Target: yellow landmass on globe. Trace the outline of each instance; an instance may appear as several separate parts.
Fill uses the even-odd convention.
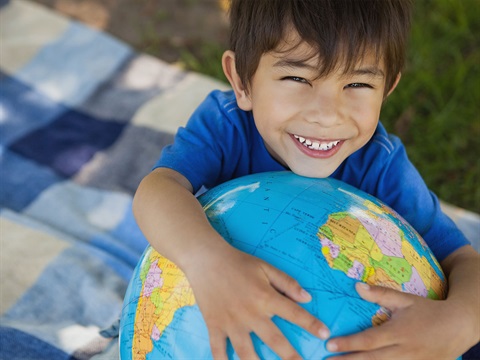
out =
[[[143,279],[142,290],[138,301],[137,310],[135,318],[135,325],[134,336],[132,346],[132,358],[135,360],[145,360],[148,353],[153,350],[153,343],[160,338],[165,329],[171,323],[176,312],[181,308],[187,306],[191,306],[196,303],[193,293],[183,272],[173,263],[153,250],[150,255],[144,266],[148,272],[148,277]],[[157,268],[152,270],[152,266]]]
[[[379,214],[377,215],[385,214],[389,214],[394,216],[397,217],[398,215],[389,208],[387,206],[383,205],[380,206],[376,204],[369,200],[365,200],[363,204],[364,205],[365,205],[372,214]]]
[[[365,200],[363,203],[367,208],[367,209],[373,213],[379,214],[385,213],[386,209],[387,211],[388,209],[379,206],[369,200]]]
[[[444,284],[438,274],[434,271],[427,258],[418,254],[410,243],[403,238],[402,241],[402,253],[407,261],[415,268],[416,268],[423,282],[427,288],[432,290],[436,294],[439,299],[444,299],[446,295],[446,288]],[[440,269],[440,266],[434,257],[433,260]]]
[[[430,267],[431,277],[431,289],[433,289],[438,297],[438,299],[445,299],[447,295],[447,283],[440,278],[433,268],[434,267]]]

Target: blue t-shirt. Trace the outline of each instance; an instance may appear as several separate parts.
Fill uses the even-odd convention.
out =
[[[270,155],[254,123],[252,113],[241,110],[238,106],[233,92],[213,91],[193,114],[185,128],[180,128],[173,143],[164,149],[156,167],[166,167],[177,171],[188,179],[196,192],[202,187],[211,188],[228,180],[253,173],[288,170]],[[345,182],[378,198],[391,207],[406,219],[420,234],[440,261],[460,247],[469,243],[450,218],[441,211],[438,199],[427,187],[418,172],[408,159],[404,146],[398,138],[388,133],[380,122],[374,135],[368,143],[346,159],[331,177]]]

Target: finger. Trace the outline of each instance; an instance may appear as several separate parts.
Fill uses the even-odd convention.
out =
[[[229,338],[232,345],[234,349],[236,354],[238,355],[240,359],[245,359],[260,360],[254,348],[251,337],[249,332],[245,331],[237,331],[237,332],[230,334]]]
[[[415,359],[415,354],[410,354],[412,355],[405,356],[405,354],[399,355],[397,351],[397,347],[395,346],[388,347],[379,349],[373,351],[365,352],[358,352],[354,353],[346,354],[339,356],[328,357],[329,360],[363,360],[386,359],[392,360],[397,359]]]
[[[356,283],[356,289],[359,295],[365,300],[379,305],[394,311],[397,309],[407,307],[411,305],[413,300],[413,295],[400,292],[400,291],[379,286],[373,286],[360,282]]]
[[[395,339],[390,337],[391,332],[387,331],[388,323],[386,323],[379,327],[370,328],[361,332],[352,335],[330,339],[327,343],[326,347],[329,352],[353,352],[373,350],[390,346],[396,345]]]
[[[278,291],[294,301],[303,303],[311,301],[312,297],[305,289],[303,289],[297,281],[283,272],[265,263],[265,272],[272,286]]]
[[[219,331],[213,331],[209,331],[210,344],[212,355],[215,360],[228,360],[226,349],[226,337],[223,332]]]
[[[272,306],[274,313],[282,318],[303,328],[313,335],[324,340],[330,336],[330,333],[326,325],[303,308],[286,297],[278,299]]]
[[[263,342],[267,345],[282,359],[296,359],[301,360],[301,357],[286,338],[284,334],[280,330],[272,321],[263,321],[261,326],[256,328],[255,333],[261,338]]]

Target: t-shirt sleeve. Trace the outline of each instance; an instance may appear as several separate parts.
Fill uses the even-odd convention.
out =
[[[153,168],[166,167],[177,171],[189,180],[195,193],[203,186],[212,187],[227,178],[239,155],[239,138],[236,127],[232,126],[225,112],[225,107],[219,101],[217,92],[212,92],[196,110],[191,117],[185,127],[179,129],[172,144],[163,149],[160,158]]]
[[[450,218],[442,212],[437,196],[429,190],[422,177],[408,158],[405,148],[401,142],[396,136],[378,135],[372,139],[379,148],[375,151],[365,152],[364,164],[372,164],[364,181],[370,187],[367,191],[380,199],[395,210],[411,224],[424,239],[440,262],[458,248],[470,243]]]

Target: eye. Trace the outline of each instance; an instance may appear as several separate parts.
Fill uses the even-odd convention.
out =
[[[346,85],[346,88],[374,88],[370,85],[365,83],[353,83]]]
[[[310,84],[309,81],[304,78],[295,76],[288,76],[281,79],[284,80],[290,80],[292,81],[301,83]]]

